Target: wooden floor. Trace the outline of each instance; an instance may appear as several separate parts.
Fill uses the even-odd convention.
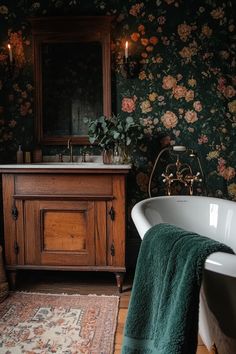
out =
[[[60,272],[38,272],[40,271],[29,272],[23,271],[19,273],[18,279],[17,290],[35,291],[53,293],[69,293],[67,294],[75,293],[80,294],[115,295],[119,295],[115,282],[115,278],[113,274],[105,273]],[[123,293],[120,296],[120,300],[118,320],[117,328],[116,332],[114,354],[120,354],[122,343],[123,330],[127,313],[128,305],[130,297],[132,282],[132,275],[127,275],[125,281]],[[199,338],[199,342],[197,354],[209,354]]]

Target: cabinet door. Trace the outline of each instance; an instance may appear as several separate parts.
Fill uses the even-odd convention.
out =
[[[86,201],[61,201],[27,200],[24,205],[25,229],[25,264],[31,265],[58,265],[62,266],[91,265],[95,265],[94,214],[94,202]]]

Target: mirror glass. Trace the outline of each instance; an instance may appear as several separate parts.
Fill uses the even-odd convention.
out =
[[[56,16],[54,17],[34,17],[29,19],[32,27],[34,59],[35,103],[35,141],[42,145],[65,145],[72,136],[73,144],[86,145],[90,144],[87,132],[87,126],[84,122],[84,118],[95,119],[102,115],[111,116],[111,62],[110,33],[112,16]]]
[[[94,119],[103,114],[103,89],[102,66],[102,47],[101,42],[64,42],[42,43],[41,51],[42,59],[42,97],[43,135],[46,137],[55,136],[63,136],[68,135],[70,136],[87,135],[87,127],[83,121],[85,117],[89,117],[90,119]]]

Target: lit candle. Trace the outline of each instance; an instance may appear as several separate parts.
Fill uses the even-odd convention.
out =
[[[128,41],[126,41],[125,44],[125,59],[128,59]]]
[[[13,58],[12,49],[10,44],[8,44],[9,54],[9,58],[11,64],[13,60]]]

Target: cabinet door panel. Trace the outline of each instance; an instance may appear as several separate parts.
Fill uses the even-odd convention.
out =
[[[95,265],[94,228],[94,202],[48,201],[25,201],[25,215],[26,219],[31,221],[25,223],[25,248],[29,250],[26,253],[26,264],[57,265]]]
[[[43,210],[41,223],[43,228],[42,232],[43,240],[43,249],[46,251],[86,251],[86,242],[87,216],[85,210],[73,210],[69,211],[61,210]]]

